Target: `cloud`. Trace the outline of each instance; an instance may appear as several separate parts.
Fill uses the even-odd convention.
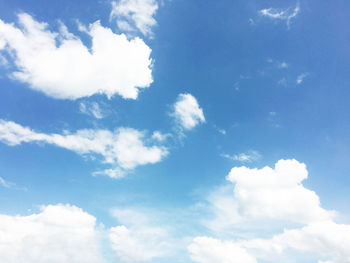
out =
[[[254,239],[240,243],[241,245],[250,249],[256,249],[264,251],[267,257],[271,254],[277,253],[278,254],[288,249],[291,249],[302,252],[312,252],[327,258],[332,257],[334,263],[341,263],[349,262],[350,258],[350,225],[337,224],[331,221],[321,221],[319,222],[312,223],[300,229],[285,230],[282,234],[275,235],[270,239]]]
[[[194,262],[205,263],[216,263],[220,262],[225,263],[257,263],[256,259],[251,255],[247,251],[236,244],[232,242],[222,241],[213,238],[207,237],[198,237],[193,240],[193,242],[189,245],[188,249],[191,258]]]
[[[275,235],[271,238],[263,239],[256,238],[248,240],[228,241],[222,241],[217,239],[206,237],[200,237],[194,238],[191,244],[188,248],[192,261],[203,263],[220,262],[257,262],[256,259],[257,258],[271,262],[280,262],[280,260],[273,260],[277,255],[281,256],[282,253],[289,251],[294,251],[286,258],[290,258],[296,255],[295,251],[300,252],[305,252],[314,253],[324,259],[333,259],[330,261],[317,261],[320,263],[342,263],[349,262],[350,256],[350,225],[338,224],[331,221],[319,221],[321,222],[312,223],[300,229],[294,229],[284,230],[282,234]]]
[[[298,84],[298,85],[302,83],[304,79],[308,76],[308,73],[303,73],[301,74],[297,77],[296,83]]]
[[[221,154],[221,156],[230,160],[242,162],[252,162],[257,160],[261,158],[261,156],[259,152],[255,151],[250,151],[247,153],[242,153],[234,155],[225,154]]]
[[[232,169],[226,179],[235,184],[234,189],[234,198],[238,201],[241,213],[245,216],[262,219],[263,218],[285,220],[300,223],[307,223],[325,220],[330,220],[335,214],[320,207],[320,201],[316,193],[303,187],[302,182],[309,176],[305,164],[299,162],[295,160],[281,160],[276,163],[274,168],[266,167],[259,169],[252,169],[245,167],[236,167]]]
[[[4,179],[1,177],[0,178],[0,185],[6,188],[10,188],[14,185],[12,183],[8,182]]]
[[[154,133],[153,131],[152,138],[153,139],[159,142],[163,142],[167,140],[167,138],[171,137],[173,135],[169,134],[164,134],[158,131],[155,131]]]
[[[97,119],[101,119],[105,117],[104,116],[100,107],[98,103],[96,102],[90,102],[92,103],[86,102],[81,102],[79,105],[79,109],[81,113],[94,117]]]
[[[289,67],[289,66],[286,62],[282,62],[278,64],[278,67],[284,69]]]
[[[111,29],[102,26],[98,20],[87,28],[81,25],[79,28],[87,34],[92,43],[91,48],[86,46],[79,37],[70,33],[64,24],[60,23],[60,32],[53,32],[48,29],[49,25],[35,20],[29,14],[21,13],[18,17],[18,26],[0,21],[0,52],[7,52],[17,70],[11,73],[10,77],[24,83],[29,84],[30,88],[44,93],[48,96],[55,98],[72,100],[97,94],[106,94],[109,98],[116,94],[126,99],[136,99],[141,88],[149,87],[152,82],[152,61],[150,57],[151,49],[139,38],[128,40],[124,34],[114,34]]]
[[[221,129],[216,130],[223,135],[226,135],[227,132],[225,131],[227,130]]]
[[[8,64],[8,60],[4,56],[0,54],[0,66],[5,66],[5,68]],[[0,49],[1,51],[1,46]]]
[[[202,108],[201,109],[195,97],[190,94],[186,93],[188,94],[179,94],[178,98],[175,104],[174,105],[174,110],[172,114],[172,115],[175,119],[177,123],[181,128],[186,130],[190,130],[194,128],[201,123],[205,123],[205,119]]]
[[[188,249],[192,259],[197,262],[231,262],[231,260],[245,256],[254,263],[256,259],[272,262],[282,262],[284,256],[288,259],[307,253],[319,258],[319,263],[342,263],[349,262],[350,256],[350,225],[340,224],[333,222],[335,212],[323,209],[320,205],[319,197],[312,191],[304,187],[301,183],[309,176],[305,165],[295,160],[279,160],[273,168],[267,167],[260,169],[253,169],[245,167],[233,167],[226,179],[233,183],[233,187],[226,185],[217,189],[208,196],[209,207],[214,218],[204,221],[204,225],[214,232],[217,237],[229,236],[228,240],[223,240],[200,236],[193,239],[192,243]],[[276,230],[282,226],[282,232],[276,234]],[[245,262],[243,258],[234,262]]]
[[[233,233],[238,234],[236,230],[241,230],[248,231],[253,224],[255,229],[266,228],[266,222],[274,222],[267,225],[274,226],[295,224],[307,224],[320,221],[331,220],[335,216],[335,212],[326,210],[321,207],[319,198],[315,192],[303,187],[302,182],[307,178],[308,174],[305,164],[299,162],[295,160],[281,160],[276,163],[274,168],[266,167],[259,169],[251,169],[245,166],[232,168],[229,174],[226,178],[229,183],[222,186],[216,189],[206,196],[207,205],[206,208],[210,216],[202,219],[201,221],[203,225],[215,233],[226,236],[228,234]]]
[[[274,8],[269,8],[260,10],[259,13],[263,16],[267,17],[271,19],[275,19],[282,20],[286,21],[288,29],[290,28],[290,24],[292,19],[293,19],[299,14],[300,10],[299,2],[297,2],[296,7],[293,9],[289,8],[285,10],[278,9]]]
[[[213,125],[214,129],[218,132],[223,135],[226,135],[227,133],[228,132],[224,129],[220,128],[216,125]]]
[[[158,4],[156,0],[119,0],[118,2],[114,1],[112,3],[112,10],[110,14],[110,19],[115,20],[119,29],[125,32],[133,32],[139,30],[143,35],[148,36],[152,36],[152,29],[157,23],[154,17],[156,13],[158,8]]]
[[[79,263],[83,262],[88,263],[93,263],[102,262],[101,256],[98,249],[97,234],[95,227],[96,219],[81,209],[74,206],[66,205],[51,205],[42,207],[40,213],[27,216],[16,216],[0,215],[0,262],[19,263],[23,262],[30,263],[60,263],[64,262]]]
[[[75,133],[55,134],[51,134],[39,133],[15,123],[0,120],[0,141],[11,146],[32,142],[50,144],[70,150],[82,155],[99,155],[103,157],[103,162],[108,164],[117,165],[119,170],[125,172],[131,170],[140,165],[151,164],[159,162],[166,156],[168,152],[166,148],[161,146],[146,146],[144,141],[145,134],[135,129],[122,127],[117,129],[112,132],[108,130],[90,130],[92,129],[79,130]],[[105,173],[108,175],[114,174],[112,173]]]
[[[152,224],[150,218],[145,214],[133,209],[113,209],[113,216],[117,218],[122,225],[110,229],[109,236],[112,248],[115,252],[117,257],[121,262],[132,263],[150,261],[157,258],[162,258],[168,255],[172,249],[171,240],[168,231],[164,228]]]

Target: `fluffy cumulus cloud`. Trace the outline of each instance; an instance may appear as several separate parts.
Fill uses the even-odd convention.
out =
[[[125,32],[133,32],[137,30],[141,32],[144,36],[152,36],[152,27],[156,25],[157,23],[154,17],[156,13],[158,8],[158,4],[156,0],[121,0],[117,1],[112,1],[112,10],[110,16],[111,20],[116,20],[117,25],[119,29]]]
[[[68,205],[50,205],[41,208],[41,213],[25,216],[16,216],[0,215],[0,261],[8,263],[60,263],[64,262],[79,263],[83,262],[88,263],[95,263],[102,262],[101,256],[99,252],[97,234],[95,227],[95,218],[87,213],[76,207]]]
[[[234,191],[234,197],[237,201],[242,215],[258,219],[261,218],[287,220],[299,223],[307,223],[322,220],[330,220],[334,214],[320,207],[320,200],[316,193],[304,187],[301,182],[309,176],[305,164],[299,162],[295,160],[281,160],[276,163],[274,168],[266,167],[259,169],[252,169],[245,167],[236,167],[232,169],[226,179],[235,184]]]
[[[203,111],[200,107],[198,103],[196,98],[192,95],[187,93],[188,94],[179,94],[178,98],[175,104],[174,105],[174,110],[172,114],[178,124],[181,128],[186,130],[190,130],[194,128],[201,123],[205,123],[205,119]]]
[[[194,262],[205,263],[257,263],[256,259],[251,255],[243,248],[236,244],[232,242],[226,241],[221,241],[213,238],[205,237],[198,237],[193,240],[193,242],[188,248],[191,258]]]
[[[319,198],[316,193],[304,187],[301,183],[309,176],[305,165],[295,160],[279,160],[273,168],[267,167],[260,169],[253,169],[245,167],[234,167],[227,176],[227,180],[233,184],[233,188],[226,186],[216,190],[208,198],[211,206],[211,210],[215,215],[213,219],[204,222],[206,226],[216,233],[217,237],[223,236],[222,231],[232,231],[229,240],[223,240],[204,237],[196,237],[188,248],[191,258],[197,262],[256,262],[256,260],[266,260],[270,262],[278,262],[283,261],[283,255],[290,260],[298,254],[311,253],[319,263],[324,262],[342,263],[350,262],[350,225],[339,224],[334,221],[334,211],[325,210],[321,207]],[[280,225],[275,222],[293,222],[294,224],[285,224],[280,234],[276,234],[277,229]],[[271,231],[270,238],[266,238],[269,227]],[[263,234],[264,238],[248,238],[259,236]],[[262,232],[259,225],[265,228]],[[301,226],[297,229],[295,225]],[[237,261],[232,260],[236,257]]]
[[[119,177],[123,175],[125,171],[133,169],[137,166],[142,165],[156,163],[167,155],[167,148],[160,146],[149,146],[145,145],[144,140],[145,134],[137,130],[130,128],[119,128],[114,131],[104,130],[79,130],[75,133],[53,134],[38,133],[27,127],[24,127],[16,123],[0,120],[0,141],[12,146],[22,144],[20,143],[38,142],[55,145],[75,152],[84,155],[99,155],[103,157],[103,162],[118,166],[117,170],[119,173],[107,170],[105,174],[114,177]]]
[[[291,20],[297,17],[297,16],[300,12],[300,8],[299,3],[298,1],[295,8],[289,8],[284,10],[273,8],[269,8],[260,10],[259,12],[261,16],[267,17],[271,19],[277,20],[281,20],[286,21],[288,29],[290,26]]]
[[[172,249],[172,247],[168,231],[164,228],[151,224],[149,217],[143,213],[132,209],[115,209],[113,212],[114,217],[116,217],[121,224],[121,225],[111,228],[109,232],[109,237],[113,251],[115,251],[116,255],[120,262],[131,263],[152,261],[154,259],[161,258],[167,256]]]
[[[111,29],[102,26],[98,20],[87,28],[80,26],[79,28],[84,31],[91,40],[91,47],[86,46],[79,37],[70,33],[62,22],[58,32],[53,32],[48,29],[48,24],[37,21],[28,14],[23,13],[18,15],[18,26],[0,20],[0,52],[6,52],[11,58],[16,70],[10,74],[10,77],[27,84],[33,89],[44,93],[48,96],[61,99],[75,99],[102,93],[110,97],[117,94],[126,99],[136,99],[140,90],[149,86],[152,82],[152,61],[150,57],[151,49],[139,38],[128,40],[125,35],[113,33]]]

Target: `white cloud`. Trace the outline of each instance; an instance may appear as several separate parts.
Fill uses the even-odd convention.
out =
[[[60,263],[64,262],[79,263],[83,262],[88,263],[93,263],[102,262],[98,247],[97,237],[97,233],[95,229],[95,218],[77,207],[68,205],[50,205],[41,208],[41,213],[25,216],[16,216],[0,215],[0,261],[8,263]]]
[[[18,145],[22,143],[37,142],[41,142],[58,146],[75,152],[84,155],[100,155],[104,158],[104,162],[118,166],[123,171],[131,170],[137,166],[158,162],[168,154],[166,147],[156,146],[146,146],[143,141],[145,134],[137,130],[130,128],[119,128],[112,132],[108,130],[79,130],[75,133],[55,134],[51,134],[39,133],[15,123],[0,120],[0,141],[11,146]]]
[[[126,171],[118,167],[116,168],[111,168],[93,172],[93,176],[104,175],[110,177],[110,178],[119,179],[123,178],[127,173]]]
[[[225,135],[227,134],[227,131],[224,129],[222,129],[215,125],[213,125],[214,129],[220,133],[220,134]]]
[[[238,224],[244,220],[239,210],[238,203],[233,197],[233,186],[230,184],[217,188],[206,197],[208,204],[209,205],[204,207],[209,211],[210,217],[202,219],[201,222],[205,227],[209,229],[217,235],[223,236],[227,236],[228,233],[230,237],[234,233],[235,233],[234,229]]]
[[[180,126],[181,127],[186,130],[190,130],[194,128],[201,123],[205,123],[205,119],[202,108],[201,109],[195,97],[190,94],[179,94],[178,98],[175,104],[174,105],[174,111],[172,114],[175,118],[177,122]]]
[[[326,210],[321,207],[319,198],[316,193],[306,188],[302,185],[302,181],[306,179],[308,175],[305,165],[295,160],[281,160],[276,163],[274,168],[266,167],[259,169],[251,169],[244,166],[233,168],[226,179],[234,184],[227,184],[212,191],[206,198],[207,204],[206,208],[210,215],[201,220],[203,225],[215,233],[224,236],[232,237],[233,232],[237,236],[237,230],[249,231],[249,227],[254,226],[255,229],[267,228],[268,225],[275,228],[282,225],[302,224],[306,224],[319,221],[330,220],[335,216],[335,212]]]
[[[158,131],[154,131],[156,132],[153,132],[152,137],[152,139],[157,140],[155,141],[163,142],[167,140],[167,138],[173,136],[170,134],[164,134]]]
[[[218,129],[218,132],[222,134],[222,135],[226,135],[227,131],[226,133],[226,130],[222,129]]]
[[[193,241],[188,248],[189,253],[191,258],[194,262],[205,263],[257,263],[256,259],[251,255],[244,249],[236,244],[232,242],[226,241],[222,241],[215,239],[207,237],[196,237]]]
[[[4,58],[4,56],[0,54],[0,66],[7,66],[8,64],[8,60],[7,60],[5,56]],[[1,51],[1,46],[0,49]]]
[[[120,262],[132,263],[150,261],[157,258],[161,258],[167,256],[170,252],[172,248],[169,234],[166,229],[159,226],[153,226],[147,215],[138,211],[131,209],[113,209],[113,216],[117,218],[122,225],[110,229],[109,237],[112,248],[115,252]]]
[[[289,67],[289,66],[286,62],[282,62],[278,64],[278,67],[284,69]]]
[[[120,30],[127,32],[132,32],[138,30],[145,36],[152,36],[152,27],[158,24],[154,18],[158,8],[158,4],[156,0],[119,0],[118,2],[114,1],[112,3],[112,9],[110,17],[113,21],[115,19]]]
[[[92,103],[86,102],[81,102],[79,105],[79,109],[81,113],[91,116],[95,117],[96,119],[100,119],[104,118],[104,116],[100,107],[98,103],[96,102],[90,102]]]
[[[284,77],[277,82],[278,85],[287,86],[287,79]]]
[[[301,183],[309,176],[305,164],[299,162],[295,160],[281,160],[276,163],[274,168],[266,167],[259,169],[252,169],[245,167],[236,167],[232,169],[226,179],[235,184],[234,189],[234,198],[238,201],[241,213],[246,216],[258,219],[266,218],[284,220],[300,223],[307,223],[325,220],[330,220],[335,214],[320,207],[320,202],[319,198],[315,192],[307,189]]]
[[[242,162],[252,162],[257,160],[261,158],[261,156],[259,152],[255,151],[250,151],[246,153],[242,153],[234,155],[225,154],[221,154],[221,156],[230,160]]]
[[[269,8],[260,10],[259,13],[263,16],[273,19],[285,20],[287,24],[287,27],[290,28],[290,24],[292,19],[294,18],[299,14],[300,10],[299,2],[297,2],[296,7],[293,9],[289,8],[285,10],[278,9],[274,8]]]
[[[10,187],[14,184],[8,182],[4,179],[1,177],[0,178],[0,185],[6,188],[12,188]]]
[[[240,243],[243,246],[250,249],[258,249],[264,251],[267,255],[275,253],[279,254],[288,249],[304,252],[311,252],[316,253],[322,257],[332,257],[335,263],[341,263],[350,262],[350,225],[337,224],[331,221],[322,221],[320,222],[312,223],[300,229],[285,230],[282,234],[275,235],[270,239],[255,239],[243,242]]]
[[[298,85],[302,83],[304,79],[308,76],[308,73],[303,73],[301,74],[297,77],[296,83],[298,84]]]
[[[327,261],[317,261],[320,263],[345,263],[350,262],[350,225],[338,224],[331,221],[320,221],[308,225],[299,229],[284,230],[283,233],[275,235],[271,238],[267,239],[262,239],[256,238],[248,240],[226,241],[205,237],[199,237],[195,238],[189,247],[189,251],[192,259],[196,262],[204,263],[219,262],[256,262],[256,258],[267,260],[270,262],[280,262],[280,260],[274,260],[276,255],[280,255],[289,251],[295,251],[286,258],[289,258],[297,252],[304,252],[315,253],[318,257]],[[330,257],[332,260],[328,261]]]
[[[189,248],[192,257],[199,262],[225,262],[245,254],[252,259],[266,260],[270,262],[282,262],[284,257],[289,259],[305,253],[318,257],[319,263],[341,263],[350,262],[350,225],[334,223],[333,218],[336,212],[323,209],[316,193],[304,187],[301,183],[309,176],[305,165],[295,160],[281,160],[276,163],[274,168],[266,167],[259,169],[252,169],[245,167],[234,167],[226,178],[235,185],[231,187],[227,186],[219,188],[209,195],[208,201],[214,218],[204,221],[204,225],[215,232],[216,236],[222,237],[226,235],[232,240],[225,241],[204,237],[195,238]],[[276,230],[281,227],[285,229],[280,234],[276,234]],[[273,231],[271,237],[267,238],[269,231]],[[242,259],[234,262],[246,262]],[[298,228],[294,227],[299,224],[303,224]],[[233,252],[235,248],[239,248],[237,252]],[[264,238],[256,238],[261,235]]]
[[[7,52],[12,59],[17,71],[11,73],[11,77],[29,85],[33,89],[44,93],[48,96],[61,99],[75,99],[90,96],[94,94],[105,94],[109,97],[117,94],[126,99],[136,99],[141,88],[149,87],[152,82],[152,61],[150,57],[151,49],[139,38],[128,40],[124,34],[114,34],[111,29],[103,27],[98,20],[83,31],[91,38],[92,44],[91,48],[85,46],[79,37],[69,33],[66,27],[61,23],[59,32],[51,32],[48,28],[48,24],[37,22],[30,15],[23,13],[18,15],[19,26],[8,24],[0,19],[0,51]],[[81,24],[80,29],[84,28]]]

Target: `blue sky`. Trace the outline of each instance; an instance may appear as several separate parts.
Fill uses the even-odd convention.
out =
[[[350,262],[349,161],[350,127],[349,104],[350,64],[347,1],[322,2],[311,0],[289,1],[184,1],[153,0],[47,1],[0,0],[0,262],[52,263],[61,262],[177,262],[222,263],[292,262],[339,263]]]

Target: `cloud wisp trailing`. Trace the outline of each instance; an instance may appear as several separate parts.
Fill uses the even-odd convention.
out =
[[[53,32],[48,29],[49,25],[45,23],[36,21],[33,17],[25,13],[20,13],[18,17],[18,26],[0,20],[0,52],[6,52],[11,59],[16,71],[10,73],[10,77],[24,83],[29,84],[30,88],[41,92],[53,98],[74,100],[79,98],[91,96],[95,94],[105,94],[110,97],[117,94],[126,99],[136,99],[140,90],[149,86],[153,82],[152,75],[152,68],[151,49],[139,38],[128,40],[124,34],[114,34],[110,28],[102,26],[98,20],[87,28],[80,25],[79,29],[88,35],[92,43],[91,48],[87,47],[79,37],[70,33],[64,24],[60,23],[59,32]]]
[[[155,145],[149,146],[145,145],[145,135],[143,132],[130,128],[121,127],[113,131],[105,130],[90,130],[92,129],[79,130],[74,133],[56,134],[52,134],[38,133],[27,127],[24,127],[16,123],[0,120],[0,141],[8,145],[13,146],[29,142],[50,144],[70,150],[82,155],[86,155],[91,156],[98,155],[103,157],[103,162],[118,167],[115,169],[108,169],[102,172],[97,172],[97,174],[105,174],[111,177],[118,178],[124,176],[126,172],[131,170],[141,165],[152,164],[156,163],[162,160],[168,153],[165,147]]]
[[[299,75],[298,76],[296,80],[296,84],[298,85],[302,84],[302,83],[304,80],[309,74],[307,73],[303,73]]]
[[[260,159],[261,158],[261,154],[259,152],[255,151],[250,151],[246,153],[242,153],[233,155],[225,154],[221,154],[222,157],[231,160],[241,162],[252,162]]]
[[[265,17],[275,20],[279,20],[286,21],[287,26],[288,30],[290,28],[291,20],[297,17],[297,16],[300,12],[300,5],[298,1],[296,5],[297,6],[293,9],[294,8],[290,8],[283,10],[275,8],[271,8],[263,9],[259,11],[259,14]]]
[[[104,115],[101,109],[101,108],[97,102],[90,102],[92,103],[86,102],[81,102],[79,105],[79,109],[81,113],[91,116],[97,119],[101,119],[104,118]]]
[[[2,186],[6,188],[10,188],[15,185],[12,184],[14,183],[11,183],[7,181],[1,177],[0,178],[0,186]]]

